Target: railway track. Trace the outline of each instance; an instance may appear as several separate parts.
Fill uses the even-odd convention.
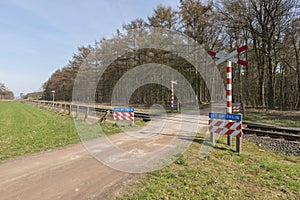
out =
[[[290,155],[300,156],[300,128],[291,128],[274,126],[258,123],[246,121],[243,121],[243,130],[244,134],[243,138],[248,141],[255,143],[259,146],[263,146],[277,152],[279,152]],[[64,114],[66,111],[69,115],[74,112],[76,116],[78,112],[82,113],[86,113],[86,117],[90,111],[94,111],[97,115],[102,116],[109,111],[110,115],[113,111],[110,107],[95,107],[87,105],[72,104],[67,102],[55,102],[55,103],[47,101],[33,101],[28,103],[38,106],[42,105],[50,107],[54,109],[58,109],[63,110]],[[144,120],[142,121],[160,120],[164,120],[171,121],[175,123],[179,123],[184,121],[186,123],[199,123],[195,120],[195,116],[191,116],[182,118],[171,117],[172,115],[167,116],[156,114],[151,113],[135,112],[135,117]],[[202,109],[200,114],[207,116],[210,109]]]
[[[280,138],[284,139],[288,141],[299,141],[300,143],[300,128],[296,128],[282,127],[269,125],[258,123],[253,122],[243,121],[243,125],[245,125],[245,129],[244,127],[243,132],[245,134],[254,134],[258,136],[267,136],[271,138]]]
[[[243,125],[245,125],[245,128],[243,128],[243,133],[246,134],[253,134],[257,136],[267,136],[271,138],[282,138],[288,141],[299,141],[300,143],[300,128],[291,128],[275,126],[267,125],[265,124],[246,121],[243,121]],[[92,110],[100,114],[100,113],[104,113],[108,112],[112,113],[114,111],[110,108],[104,108],[96,107],[85,105],[76,105],[69,103],[63,103],[55,102],[55,106],[58,107],[58,106],[65,107],[65,109],[69,109],[73,111],[80,110],[81,112],[85,112],[87,110]],[[151,121],[152,116],[153,117],[157,119],[166,120],[170,120],[175,122],[190,121],[194,121],[191,119],[170,119],[163,116],[146,113],[140,112],[135,112],[135,117],[140,118],[144,121]],[[53,102],[49,101],[31,101],[37,104],[43,104],[49,106],[53,106]],[[192,122],[193,123],[196,121]]]

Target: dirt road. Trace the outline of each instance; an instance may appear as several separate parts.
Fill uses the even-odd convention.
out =
[[[0,163],[0,200],[23,199],[44,199],[42,200],[51,199],[104,199],[117,189],[123,184],[137,175],[118,171],[106,166],[97,160],[84,148],[82,144],[75,144],[64,148],[30,155],[7,161]],[[173,120],[166,122],[163,128],[150,137],[151,143],[147,142],[145,145],[145,139],[137,139],[131,140],[132,136],[123,133],[111,136],[109,140],[113,143],[121,145],[127,151],[133,150],[150,151],[155,150],[163,145],[168,145],[168,141],[173,141],[181,130],[176,130],[175,124],[179,123]],[[108,148],[105,153],[102,148],[101,155],[111,156]],[[207,117],[203,117],[201,126],[207,125]],[[142,130],[145,134],[155,130],[151,127],[147,130]]]
[[[0,164],[0,199],[5,199],[9,200],[14,199],[95,199],[102,199],[108,195],[116,183],[120,183],[129,179],[132,175],[116,171],[102,164],[90,155],[81,144],[76,144],[65,148],[27,156],[16,159]]]

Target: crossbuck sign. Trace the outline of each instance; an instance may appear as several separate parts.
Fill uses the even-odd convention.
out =
[[[225,56],[219,53],[214,52],[212,51],[208,51],[208,54],[213,57],[220,58],[211,65],[214,66],[215,66],[220,64],[228,60],[232,61],[232,62],[245,66],[249,65],[248,64],[248,62],[234,58],[233,57],[239,54],[248,49],[248,46],[247,45],[243,46]]]

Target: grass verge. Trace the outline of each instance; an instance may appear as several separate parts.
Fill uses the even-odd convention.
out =
[[[4,102],[0,102],[0,160],[3,160],[27,154],[51,149],[64,146],[70,144],[76,143],[80,141],[75,128],[73,121],[71,117],[61,115],[45,110],[40,109],[29,105],[13,101],[8,101]]]
[[[40,109],[30,105],[14,101],[0,101],[0,161],[28,154],[66,146],[66,145],[73,144],[80,142],[80,139],[76,131],[76,128],[72,117],[54,112],[46,109]],[[100,125],[106,135],[110,135],[122,132],[122,130],[111,123],[105,123]]]
[[[243,152],[239,155],[226,145],[226,137],[222,137],[209,155],[202,159],[198,157],[199,152],[202,143],[204,139],[204,135],[199,135],[187,151],[173,164],[163,169],[153,172],[141,177],[138,181],[127,185],[124,189],[122,195],[116,199],[210,199],[298,199],[300,195],[300,158],[278,154],[243,140]]]

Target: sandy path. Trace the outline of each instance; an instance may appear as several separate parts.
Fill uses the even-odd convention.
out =
[[[118,171],[106,166],[90,155],[81,143],[79,144],[71,145],[64,148],[25,156],[0,163],[0,200],[23,199],[44,199],[42,200],[52,199],[104,199],[112,193],[117,190],[119,186],[137,175]],[[163,134],[156,133],[154,138],[151,143],[146,143],[152,145],[145,145],[144,140],[131,140],[129,136],[123,133],[111,136],[110,140],[122,145],[126,150],[135,149],[140,149],[146,151],[150,151],[167,143],[168,140],[172,140],[180,130],[176,130],[175,126],[178,122],[170,120],[166,123],[161,133],[169,133]],[[201,121],[203,127],[207,122],[207,117],[204,116]]]

